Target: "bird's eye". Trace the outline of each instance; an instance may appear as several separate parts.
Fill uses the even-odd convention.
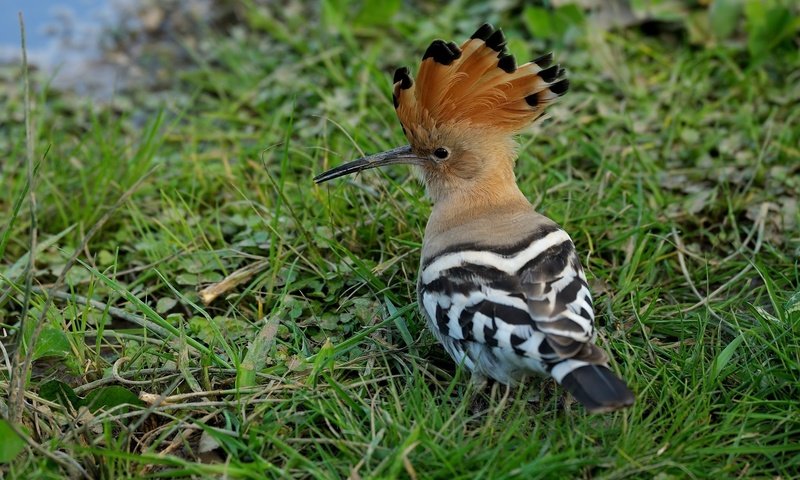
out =
[[[444,160],[442,159],[446,159],[449,155],[449,151],[446,148],[442,147],[438,147],[434,152],[434,155],[438,158]]]

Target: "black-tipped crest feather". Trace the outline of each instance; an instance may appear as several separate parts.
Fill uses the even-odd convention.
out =
[[[475,39],[479,39],[485,41],[495,31],[492,25],[488,23],[484,23],[470,38]]]
[[[433,41],[426,50],[414,82],[404,69],[397,70],[394,80],[398,116],[410,133],[420,127],[423,131],[438,126],[461,122],[472,125],[483,125],[501,131],[512,133],[520,130],[541,116],[547,106],[567,91],[568,83],[560,79],[564,72],[558,65],[549,66],[553,55],[549,53],[523,65],[518,65],[515,58],[505,51],[506,39],[502,29],[495,29],[489,24],[484,24],[461,46],[438,39]]]
[[[513,55],[508,54],[501,57],[498,62],[498,67],[503,70],[507,73],[514,73],[517,68],[515,59]]]
[[[400,82],[400,88],[405,90],[410,88],[413,84],[413,80],[411,78],[409,68],[404,66],[397,69],[394,74],[393,83],[397,83]]]
[[[443,40],[437,39],[432,42],[423,56],[423,61],[432,57],[435,62],[444,65],[450,65],[452,62],[460,57],[460,51],[456,46],[456,51],[453,50],[448,43],[444,42]]]
[[[557,82],[550,85],[550,90],[554,93],[559,96],[563,95],[568,91],[569,87],[569,80],[565,78]]]
[[[549,52],[536,58],[531,61],[543,69],[548,67],[552,64],[553,58],[553,53]]]
[[[553,82],[558,76],[560,66],[557,64],[544,69],[539,72],[539,76],[547,83]]]
[[[502,29],[498,29],[488,37],[485,42],[487,46],[497,52],[503,51],[507,43]]]

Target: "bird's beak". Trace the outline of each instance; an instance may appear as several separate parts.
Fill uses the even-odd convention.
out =
[[[424,160],[413,153],[410,144],[384,152],[360,158],[329,170],[315,177],[314,182],[318,184],[346,175],[381,166],[396,164],[410,164],[421,165]]]

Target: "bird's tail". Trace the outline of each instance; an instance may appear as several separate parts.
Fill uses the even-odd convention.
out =
[[[573,369],[558,382],[591,413],[604,413],[628,407],[634,403],[634,396],[626,384],[605,366],[592,364],[585,364]]]

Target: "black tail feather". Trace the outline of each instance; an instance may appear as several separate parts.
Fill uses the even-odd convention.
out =
[[[616,377],[607,367],[596,365],[586,365],[575,369],[566,375],[562,380],[561,385],[568,391],[591,413],[600,413],[613,411],[630,406],[634,403],[634,395],[623,381]]]

